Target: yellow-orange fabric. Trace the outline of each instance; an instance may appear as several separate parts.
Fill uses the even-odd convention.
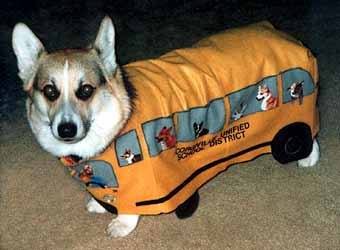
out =
[[[120,166],[121,152],[117,152],[116,140],[100,155],[91,160],[105,161],[110,164],[118,182],[118,187],[95,188],[90,185],[86,188],[97,199],[116,207],[120,214],[157,214],[170,212],[174,210],[204,184],[232,164],[248,161],[261,154],[271,152],[270,143],[277,132],[286,125],[296,122],[302,122],[309,125],[314,137],[319,129],[319,117],[316,107],[317,85],[311,94],[304,96],[303,103],[295,102],[283,103],[282,74],[291,69],[301,69],[309,73],[314,83],[318,82],[317,62],[309,50],[298,41],[275,29],[267,21],[240,28],[230,29],[202,40],[190,48],[174,50],[156,59],[135,62],[123,66],[137,91],[134,114],[119,135],[123,135],[131,131],[136,131],[142,159],[125,166]],[[225,125],[217,132],[212,134],[208,133],[191,141],[178,141],[168,149],[150,157],[150,148],[144,136],[143,124],[163,118],[170,118],[175,123],[171,133],[176,135],[181,126],[178,122],[180,112],[193,110],[198,107],[205,107],[218,98],[224,101],[226,112]],[[229,95],[249,86],[258,84],[262,80],[272,76],[276,77],[278,88],[277,97],[278,103],[276,108],[261,112],[255,112],[232,122]],[[73,165],[64,158],[62,162],[68,166]]]

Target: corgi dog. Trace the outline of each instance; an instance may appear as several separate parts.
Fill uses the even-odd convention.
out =
[[[297,99],[299,100],[299,104],[301,105],[303,101],[303,85],[304,81],[299,81],[301,82],[294,82],[287,90],[289,91],[292,102],[293,104]]]
[[[26,103],[27,116],[30,127],[42,148],[57,157],[72,156],[82,159],[88,159],[101,153],[109,146],[130,118],[134,106],[135,90],[116,61],[115,46],[115,33],[112,21],[109,17],[105,17],[102,21],[94,43],[85,49],[65,49],[52,52],[47,52],[41,42],[25,24],[19,23],[14,27],[12,41],[13,48],[16,56],[19,70],[19,77],[23,83],[23,87],[28,96]],[[123,214],[118,214],[108,226],[107,232],[110,237],[125,237],[136,228],[139,220],[139,215]],[[184,202],[176,213],[179,218],[185,218],[191,215],[197,206],[197,200],[194,195],[188,202]],[[161,129],[157,141],[163,141],[166,148],[172,147],[176,141],[176,136],[170,134],[172,127]],[[92,197],[86,206],[88,212],[103,213],[111,210],[106,209]],[[128,153],[123,155],[131,163],[139,157]],[[189,209],[188,216],[184,208]]]
[[[116,58],[114,25],[109,17],[105,17],[101,23],[94,43],[85,49],[65,49],[52,52],[46,51],[42,43],[25,24],[19,23],[14,27],[12,43],[17,60],[19,75],[23,83],[23,87],[28,97],[26,101],[27,115],[30,127],[42,148],[54,155],[61,158],[65,157],[80,158],[86,160],[99,155],[111,145],[123,129],[127,125],[138,102],[136,89],[118,64]],[[139,214],[119,214],[112,220],[107,229],[108,235],[112,237],[123,237],[129,235],[137,226],[139,219]],[[150,135],[152,143],[159,142],[164,149],[176,146],[176,136],[172,126],[165,126],[157,133]],[[180,218],[185,218],[191,216],[198,206],[199,197],[197,191],[194,194],[176,208],[175,213]],[[106,179],[89,166],[85,166],[79,178],[83,178],[90,183],[106,188]],[[257,99],[263,101],[261,107],[265,110],[275,107],[277,103],[277,98],[273,97],[268,88],[264,86],[259,88]],[[111,210],[95,198],[91,198],[86,207],[89,212],[104,213]],[[121,156],[130,164],[137,160],[139,156],[123,148]],[[311,166],[317,162],[319,154],[317,142],[315,142],[312,161],[308,158],[303,165]],[[109,195],[103,199],[113,201],[115,197]],[[148,98],[147,95],[139,98]],[[200,125],[198,131],[203,127]]]
[[[74,155],[87,159],[97,155],[108,147],[130,117],[133,107],[133,102],[135,95],[133,86],[125,80],[121,69],[116,62],[115,47],[115,36],[113,23],[109,17],[105,17],[100,26],[95,42],[86,49],[71,49],[59,50],[52,53],[47,52],[41,42],[25,24],[19,23],[14,27],[12,43],[14,51],[17,57],[19,76],[23,82],[23,86],[28,96],[26,103],[27,115],[30,126],[39,143],[45,150],[58,157]],[[108,228],[108,235],[115,237],[126,236],[137,226],[139,216],[119,214],[111,223]],[[93,197],[87,205],[88,211],[101,213],[106,211]]]
[[[265,111],[268,110],[272,109],[276,107],[278,102],[277,98],[273,96],[273,95],[269,89],[266,85],[262,85],[264,86],[259,86],[258,90],[258,94],[256,97],[257,100],[260,101],[262,100],[261,106],[261,110]]]
[[[172,127],[165,127],[167,126],[163,127],[155,138],[158,143],[160,143],[162,150],[165,150],[174,147],[176,143],[176,135],[172,135],[171,133]]]

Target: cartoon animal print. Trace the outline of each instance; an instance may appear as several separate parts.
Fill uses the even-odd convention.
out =
[[[274,97],[269,89],[267,85],[262,85],[264,86],[259,86],[258,91],[258,95],[256,96],[256,100],[260,101],[262,100],[261,106],[261,110],[266,111],[274,108],[277,107],[278,101],[277,97]]]
[[[244,105],[243,101],[239,106],[234,112],[231,116],[232,120],[235,121],[243,117],[243,114],[247,106],[248,105]]]
[[[93,170],[92,166],[88,165],[85,165],[81,171],[79,173],[79,177],[82,181],[87,182],[89,182],[91,178],[93,175]]]
[[[208,129],[203,127],[203,122],[200,122],[198,125],[195,121],[193,125],[193,126],[195,134],[196,139],[197,138],[200,137],[209,133],[209,130]]]
[[[171,133],[172,127],[166,128],[168,127],[164,126],[155,138],[157,142],[161,144],[162,150],[166,150],[167,149],[175,146],[176,142],[176,135],[171,135]]]
[[[88,185],[92,185],[90,186],[94,188],[100,187],[104,188],[108,186],[107,185],[106,180],[98,176],[94,176],[94,174],[93,167],[90,165],[88,164],[83,167],[83,168],[79,173],[78,175],[80,179]]]
[[[301,105],[303,101],[303,85],[304,81],[300,81],[302,82],[295,82],[286,90],[290,91],[290,96],[293,104],[297,99],[299,100],[299,104]]]
[[[141,154],[133,154],[131,151],[131,149],[125,149],[125,152],[120,156],[125,160],[126,160],[128,164],[131,164],[142,160]]]

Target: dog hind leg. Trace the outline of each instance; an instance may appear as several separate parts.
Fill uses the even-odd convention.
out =
[[[313,142],[313,146],[312,151],[309,156],[303,159],[299,160],[298,161],[298,166],[301,167],[310,167],[315,166],[318,161],[319,161],[320,155],[319,145],[316,139],[314,139]]]
[[[176,215],[179,219],[183,219],[191,217],[196,210],[198,206],[199,202],[199,194],[197,190],[196,192],[183,203],[177,207],[175,211]]]

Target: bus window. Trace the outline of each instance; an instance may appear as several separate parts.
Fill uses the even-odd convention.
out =
[[[257,89],[258,89],[256,85],[252,85],[254,86],[251,86],[228,95],[230,108],[230,123],[250,114],[256,112],[257,103],[256,101]]]
[[[303,97],[312,94],[314,91],[314,83],[312,78],[310,74],[306,71],[302,69],[298,68],[294,69],[292,69],[284,72],[283,74],[282,72],[283,99],[283,103],[293,102],[298,101],[299,105],[303,103]]]
[[[229,99],[231,115],[230,116],[230,123],[239,119],[243,117],[257,112],[269,110],[274,108],[278,106],[278,97],[277,76],[272,76],[264,79],[255,85],[250,86],[246,88],[242,89],[227,96]]]
[[[183,142],[188,142],[193,141],[197,138],[204,135],[209,134],[213,134],[218,132],[223,129],[225,123],[226,115],[225,103],[223,98],[219,98],[212,101],[206,106],[193,108],[187,111],[179,112],[178,115],[178,123],[177,140]]]
[[[142,127],[145,139],[148,147],[150,157],[158,155],[161,152],[168,149],[173,148],[176,144],[176,137],[174,125],[172,115],[171,117],[161,118],[155,120],[149,121],[143,124],[142,123]]]
[[[132,130],[116,138],[115,143],[116,156],[119,164],[121,167],[129,165],[142,160],[142,155],[140,146],[136,131]]]
[[[118,183],[112,167],[108,162],[100,160],[94,160],[90,161],[83,162],[76,166],[70,168],[71,173],[74,178],[83,182],[88,186],[90,186],[93,188],[117,187],[118,187]]]

